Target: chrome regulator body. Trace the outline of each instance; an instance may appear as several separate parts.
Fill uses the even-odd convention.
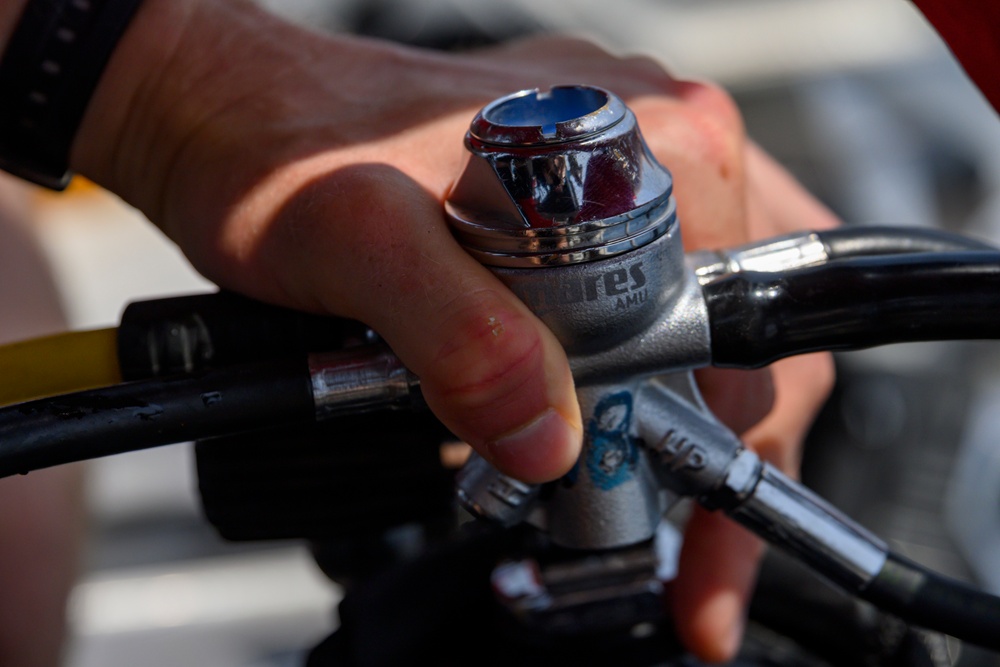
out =
[[[527,91],[497,100],[476,115],[466,140],[470,158],[446,205],[456,236],[467,250],[496,273],[554,332],[571,357],[584,362],[589,382],[576,381],[586,428],[584,450],[578,465],[553,491],[534,513],[532,521],[547,528],[556,543],[577,548],[599,549],[636,543],[651,537],[670,499],[662,492],[649,458],[635,441],[635,399],[645,379],[615,364],[601,364],[602,358],[673,323],[697,321],[691,362],[707,360],[707,315],[693,307],[679,319],[674,306],[693,302],[679,298],[697,284],[685,266],[670,174],[653,158],[640,134],[633,114],[618,98],[600,89],[558,86],[547,92]],[[480,460],[474,460],[460,481],[460,493],[473,506],[495,505],[488,514],[507,523],[523,518],[529,502],[510,502],[511,480],[504,479]],[[494,489],[505,489],[497,507]]]
[[[504,476],[475,454],[458,477],[458,496],[473,513],[508,526],[525,520],[546,531],[557,545],[591,551],[634,545],[654,537],[665,511],[681,496],[693,496],[798,553],[832,579],[856,587],[876,575],[885,559],[885,545],[755,456],[703,404],[690,371],[712,362],[708,311],[701,288],[722,256],[684,256],[670,173],[655,160],[641,136],[633,113],[612,93],[587,86],[564,86],[545,91],[523,91],[488,104],[475,118],[466,139],[469,160],[445,206],[456,237],[469,252],[487,266],[549,326],[567,350],[577,387],[585,428],[583,452],[574,470],[544,491]],[[761,258],[753,254],[754,268],[786,268],[790,255],[809,255],[794,238]],[[740,271],[738,251],[724,267],[727,272]]]

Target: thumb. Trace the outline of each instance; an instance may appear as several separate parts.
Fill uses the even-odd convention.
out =
[[[276,236],[269,240],[271,273],[282,267],[282,292],[302,304],[319,303],[324,310],[360,319],[376,330],[420,381],[427,404],[452,432],[473,447],[503,473],[530,483],[553,480],[568,471],[578,457],[582,436],[580,412],[566,355],[553,334],[490,272],[460,248],[447,227],[440,202],[403,173],[384,165],[362,165],[340,170],[308,186],[280,216],[289,222],[272,226]]]
[[[431,315],[426,332],[414,332],[412,328],[388,328],[384,334],[408,365],[420,376],[424,396],[433,412],[458,435],[502,472],[527,482],[542,482],[557,478],[568,471],[579,455],[581,436],[580,416],[566,357],[553,335],[521,304],[491,276],[468,275],[465,280],[466,288],[460,296],[441,302],[425,304]]]

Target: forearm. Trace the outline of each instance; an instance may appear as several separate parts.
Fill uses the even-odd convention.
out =
[[[21,15],[28,0],[6,0],[0,4],[0,53],[4,49],[13,30]]]
[[[65,466],[0,480],[0,598],[0,665],[7,667],[52,667],[59,662],[65,631],[65,603],[80,564],[84,519],[81,466]],[[23,187],[0,174],[0,287],[0,344],[61,331],[65,324],[53,278],[29,226],[31,209]]]

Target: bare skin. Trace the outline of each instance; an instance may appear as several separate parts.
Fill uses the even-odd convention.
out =
[[[727,246],[790,229],[828,227],[835,219],[746,140],[739,115],[728,95],[712,85],[679,81],[651,60],[615,57],[586,42],[556,38],[534,39],[455,57],[367,40],[315,34],[287,25],[242,0],[147,0],[117,49],[89,107],[73,149],[72,166],[138,207],[183,249],[197,269],[221,285],[270,302],[361,319],[378,331],[421,380],[425,397],[438,417],[503,471],[527,481],[547,481],[564,474],[580,454],[581,418],[565,354],[551,333],[494,276],[464,253],[448,231],[441,205],[462,164],[461,139],[475,110],[494,98],[522,88],[572,82],[608,87],[630,103],[656,156],[673,172],[686,247]],[[738,529],[708,515],[697,517],[690,529],[673,602],[680,633],[690,649],[705,660],[724,660],[735,652],[761,546]],[[784,362],[772,377],[765,373],[717,373],[705,375],[706,389],[720,415],[747,433],[748,442],[776,461],[792,466],[801,437],[833,380],[827,357]]]
[[[21,477],[0,479],[0,587],[5,592],[0,601],[0,664],[18,667],[51,667],[57,664],[62,652],[62,639],[65,633],[65,601],[74,581],[83,538],[82,473],[80,466],[64,466]],[[0,344],[64,330],[65,323],[51,275],[34,238],[24,223],[31,216],[24,189],[12,179],[0,176],[0,283]]]

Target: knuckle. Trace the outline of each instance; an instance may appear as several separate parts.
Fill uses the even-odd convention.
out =
[[[544,39],[547,44],[547,50],[570,57],[606,59],[611,57],[607,50],[590,40],[570,35],[558,35]]]
[[[698,82],[682,81],[676,83],[676,88],[671,95],[636,99],[633,107],[655,152],[671,156],[677,162],[719,165],[726,173],[741,174],[745,136],[742,118],[734,102],[724,90],[713,85]]]
[[[742,116],[734,99],[725,89],[714,83],[701,80],[685,80],[677,82],[676,93],[680,99],[694,105],[731,129],[742,131]]]
[[[542,69],[551,72],[554,64],[562,63],[563,68],[568,63],[581,62],[590,63],[611,58],[607,51],[590,40],[564,34],[554,34],[547,33],[526,36],[510,41],[490,53],[502,53],[510,58],[523,59],[531,69]]]
[[[672,95],[676,92],[679,82],[660,61],[652,57],[644,55],[632,55],[621,58],[620,62],[629,78],[637,83],[643,83],[656,93]]]

